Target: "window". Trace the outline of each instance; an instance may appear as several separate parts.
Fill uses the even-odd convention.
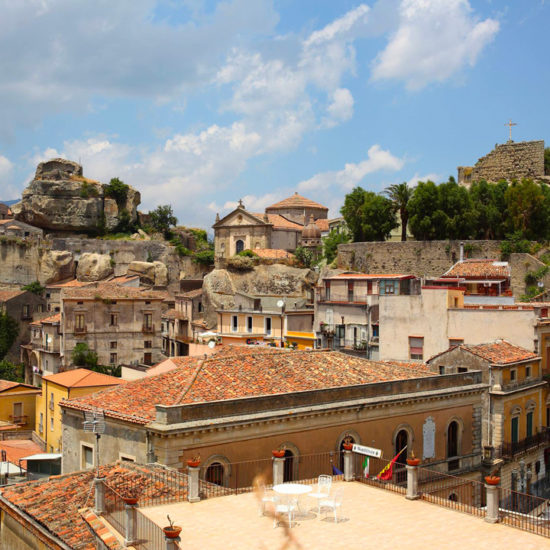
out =
[[[148,349],[151,348],[152,348],[152,341],[144,341],[144,348]]]
[[[397,293],[396,291],[396,287],[398,283],[394,281],[382,280],[379,283],[379,294],[382,295],[393,295]]]
[[[238,254],[244,250],[244,242],[240,239],[236,241],[236,254]]]
[[[441,365],[439,367],[439,374],[441,375],[445,374],[445,366]]]
[[[515,369],[511,369],[510,372],[510,379],[511,381],[515,381],[516,379],[516,371]]]
[[[110,349],[117,349],[117,341],[111,341],[110,344]]]
[[[540,312],[540,316],[544,318],[548,317],[548,308],[541,308]]]
[[[44,416],[43,413],[40,413],[39,428],[39,433],[41,433],[42,434],[44,430],[43,429],[44,425],[43,424],[43,420]]]
[[[147,305],[150,305],[152,303],[149,301],[145,301],[146,306]]]
[[[237,332],[238,330],[238,317],[237,315],[233,315],[232,318],[231,328],[232,332]]]
[[[457,421],[453,421],[448,425],[447,436],[447,458],[450,459],[459,456],[459,442],[458,438],[459,434],[459,425]],[[449,460],[448,467],[449,471],[455,470],[459,468],[459,460],[455,459],[453,460]]]
[[[128,455],[119,454],[119,457],[120,461],[125,462],[135,462],[135,457],[132,457]]]
[[[224,466],[219,462],[214,462],[209,465],[205,473],[205,481],[214,484],[222,486],[224,485]]]
[[[53,391],[50,395],[50,399],[49,406],[50,410],[54,410],[54,396]]]
[[[411,359],[418,359],[423,360],[423,344],[424,338],[415,336],[413,337],[409,337],[409,350]]]
[[[250,333],[252,333],[253,329],[253,319],[251,316],[247,316],[246,321],[247,332]]]
[[[50,419],[50,431],[54,431],[54,419],[52,416]]]
[[[526,366],[525,372],[525,376],[526,378],[530,378],[531,376],[531,366]]]
[[[144,364],[149,365],[153,364],[152,363],[152,354],[150,353],[144,353]]]
[[[144,327],[148,329],[152,328],[152,313],[145,313],[144,316]]]
[[[511,418],[511,442],[513,443],[517,443],[519,439],[519,418],[518,416]]]
[[[272,333],[272,318],[270,317],[266,317],[265,320],[265,332],[267,336],[270,336]]]
[[[349,302],[353,302],[354,300],[354,283],[353,281],[349,281],[348,284],[348,300]]]
[[[44,311],[44,307],[43,304],[38,304],[37,307],[37,311],[38,313],[42,313]]]
[[[331,286],[330,281],[325,281],[325,300],[330,301],[331,297],[330,294]]]
[[[372,281],[369,280],[367,283],[367,294],[369,294],[369,295],[373,293],[373,290]]]
[[[468,368],[466,367],[458,367],[457,370],[458,373],[463,373],[468,372]]]
[[[86,469],[86,470],[94,468],[94,451],[93,447],[82,443],[81,448],[81,465],[82,469]]]
[[[449,347],[452,347],[461,345],[464,343],[464,339],[460,338],[450,338],[449,341]]]
[[[24,304],[22,313],[23,319],[27,319],[30,318],[30,305],[28,304]]]
[[[118,315],[115,313],[111,313],[110,316],[110,326],[117,326],[118,322]]]
[[[110,353],[110,364],[112,365],[116,365],[117,363],[117,353]]]
[[[80,313],[76,314],[75,315],[75,331],[79,332],[80,331],[84,331],[85,327],[85,318],[84,314]]]
[[[380,325],[376,324],[372,326],[372,334],[373,338],[378,338],[379,336],[379,326]]]
[[[527,413],[526,418],[526,436],[530,438],[533,434],[533,412],[531,411]]]
[[[197,308],[199,313],[203,312],[203,309],[202,302],[198,302]]]

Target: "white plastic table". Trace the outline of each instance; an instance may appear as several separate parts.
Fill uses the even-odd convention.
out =
[[[273,486],[273,491],[279,494],[287,496],[298,496],[306,494],[312,491],[312,486],[296,483],[292,483],[288,483],[278,484]]]

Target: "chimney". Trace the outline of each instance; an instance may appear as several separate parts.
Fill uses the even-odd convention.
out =
[[[460,242],[460,259],[459,257],[460,262],[463,262],[464,260],[464,243],[462,242]]]

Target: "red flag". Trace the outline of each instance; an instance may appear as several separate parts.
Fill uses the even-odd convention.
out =
[[[393,466],[398,458],[403,452],[407,447],[406,445],[383,469],[377,476],[377,479],[386,481],[391,479],[393,474]]]

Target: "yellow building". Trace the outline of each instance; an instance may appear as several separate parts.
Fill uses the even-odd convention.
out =
[[[30,385],[12,381],[0,380],[0,429],[5,430],[33,430],[35,425],[35,404],[36,396],[40,393],[40,389]]]
[[[285,343],[301,350],[316,348],[316,335],[313,329],[314,321],[314,310],[310,308],[291,310],[285,312]]]
[[[60,452],[62,447],[62,416],[59,404],[62,400],[83,396],[124,383],[121,379],[81,368],[43,377],[41,394],[36,397],[36,431],[44,443],[46,452]]]

